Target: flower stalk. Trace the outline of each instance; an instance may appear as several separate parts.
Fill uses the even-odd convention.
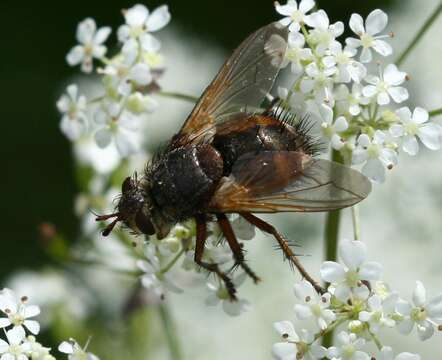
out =
[[[413,49],[419,42],[424,35],[429,29],[434,22],[442,11],[442,2],[437,6],[421,27],[409,44],[399,56],[395,62],[398,66],[402,64],[406,59]]]
[[[178,92],[168,91],[160,91],[155,94],[157,94],[163,97],[165,97],[177,99],[193,103],[196,103],[199,99],[198,97],[182,93]]]
[[[170,353],[170,360],[182,360],[182,355],[179,343],[176,334],[176,330],[171,318],[170,312],[166,304],[164,302],[159,305],[159,311],[164,330],[166,337],[166,339]]]

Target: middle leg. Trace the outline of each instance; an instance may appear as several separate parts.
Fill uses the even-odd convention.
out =
[[[236,265],[240,266],[245,272],[248,275],[252,278],[255,284],[261,280],[246,263],[244,257],[243,250],[236,237],[233,230],[231,225],[226,215],[224,214],[217,214],[217,220],[220,227],[229,245],[229,246],[233,253],[234,260]]]
[[[207,240],[207,231],[206,218],[202,216],[198,216],[196,219],[196,240],[194,260],[196,264],[209,271],[214,273],[223,281],[228,292],[229,296],[231,300],[236,301],[236,290],[235,286],[230,278],[219,268],[218,264],[214,263],[209,263],[202,260],[204,252],[206,240]]]

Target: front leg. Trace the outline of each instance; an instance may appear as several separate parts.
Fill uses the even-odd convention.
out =
[[[196,240],[194,260],[196,264],[209,271],[209,272],[213,272],[223,281],[228,292],[229,296],[232,301],[236,301],[236,290],[235,286],[232,281],[228,276],[228,275],[221,271],[218,264],[205,262],[202,260],[205,248],[205,244],[207,239],[207,227],[206,220],[205,216],[201,215],[196,217]]]

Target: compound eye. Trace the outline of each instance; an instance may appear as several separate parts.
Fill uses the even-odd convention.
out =
[[[150,222],[150,218],[141,211],[140,211],[136,214],[135,221],[136,225],[141,232],[148,235],[152,235],[155,234],[155,230],[151,221]]]
[[[122,186],[122,192],[125,193],[129,191],[134,188],[133,180],[129,177],[128,177],[123,181]]]

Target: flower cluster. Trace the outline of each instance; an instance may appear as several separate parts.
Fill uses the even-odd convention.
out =
[[[284,17],[279,21],[284,25],[288,25],[290,31],[284,65],[289,66],[296,79],[292,88],[279,88],[279,96],[291,107],[300,112],[308,111],[322,119],[322,132],[334,150],[340,151],[348,164],[362,165],[362,172],[375,182],[384,182],[386,175],[386,169],[392,169],[397,163],[400,149],[411,155],[417,155],[419,148],[418,138],[428,149],[435,150],[440,149],[442,128],[429,120],[429,112],[418,106],[412,111],[402,104],[410,97],[404,85],[410,77],[387,59],[394,52],[387,39],[393,37],[393,33],[387,33],[388,16],[381,10],[377,9],[371,12],[365,20],[358,14],[352,14],[348,25],[355,35],[340,43],[337,39],[344,33],[344,25],[341,21],[331,24],[324,10],[313,11],[316,3],[312,0],[302,0],[299,4],[294,0],[288,0],[286,5],[275,3],[276,11]]]
[[[171,18],[167,5],[160,6],[150,13],[144,5],[136,5],[124,11],[125,24],[120,26],[117,31],[119,51],[111,56],[107,56],[107,49],[104,44],[111,32],[111,28],[107,27],[98,28],[94,20],[88,17],[77,26],[77,40],[79,44],[72,48],[66,58],[69,65],[73,66],[81,64],[81,70],[86,73],[91,73],[94,69],[94,61],[101,63],[95,71],[101,76],[101,84],[98,96],[88,100],[85,95],[79,93],[78,85],[74,84],[68,86],[66,92],[57,102],[57,106],[62,115],[60,126],[62,132],[73,142],[92,136],[99,148],[105,148],[114,143],[122,158],[139,150],[141,142],[135,131],[141,126],[143,117],[152,112],[159,106],[151,94],[158,89],[157,81],[164,71],[164,60],[160,52],[161,42],[151,34],[167,25]]]
[[[149,290],[150,294],[160,299],[164,298],[165,293],[169,291],[177,293],[183,292],[174,279],[180,277],[169,272],[181,257],[181,270],[194,273],[199,283],[205,283],[210,293],[206,300],[206,305],[213,306],[221,303],[223,309],[228,315],[236,316],[249,309],[249,302],[244,299],[232,302],[223,282],[219,281],[214,284],[211,280],[207,281],[206,273],[201,270],[194,262],[195,244],[195,225],[192,221],[184,224],[179,224],[174,227],[166,238],[160,241],[152,237],[148,243],[143,244],[143,259],[137,261],[138,268],[142,271],[141,282],[144,287]],[[221,241],[222,235],[217,225],[213,224],[208,233],[209,235],[203,257],[204,261],[217,264],[226,271],[235,267],[230,249]],[[254,227],[245,221],[240,216],[232,221],[232,226],[238,239],[249,240],[253,238],[255,234]],[[232,280],[237,288],[245,281],[246,273],[240,273]]]
[[[18,297],[11,289],[6,288],[0,291],[0,328],[4,329],[5,339],[0,339],[0,354],[2,360],[55,360],[55,357],[50,353],[51,349],[43,346],[35,337],[40,331],[40,323],[33,319],[40,314],[40,310],[39,306],[30,304],[27,296]],[[85,352],[78,345],[75,341],[71,340],[71,348],[68,347],[67,342],[60,344],[59,351],[64,353],[69,354],[69,360],[79,360],[84,359],[99,360],[95,355],[88,353],[88,357],[84,357]]]
[[[418,337],[422,340],[428,340],[437,329],[441,329],[442,319],[442,295],[428,299],[422,282],[417,282],[412,295],[412,302],[402,299],[397,292],[391,290],[386,283],[381,281],[382,267],[379,263],[367,260],[367,253],[365,244],[359,241],[342,240],[339,247],[339,254],[343,264],[331,261],[324,262],[320,269],[321,279],[330,285],[324,294],[317,294],[311,284],[304,280],[294,286],[294,294],[298,301],[294,308],[296,316],[299,320],[314,320],[318,330],[315,334],[304,329],[298,334],[290,321],[281,321],[273,325],[282,338],[282,342],[276,343],[273,347],[273,355],[278,359],[320,359],[324,357],[336,360],[368,360],[372,358],[414,360],[421,359],[417,354],[401,353],[395,357],[392,348],[384,345],[377,336],[382,328],[395,328],[402,334],[409,334],[416,326]],[[320,340],[325,334],[337,328],[339,329],[336,339],[336,345],[327,349],[320,345]],[[368,352],[365,346],[371,342],[376,344],[380,353],[378,357]]]

